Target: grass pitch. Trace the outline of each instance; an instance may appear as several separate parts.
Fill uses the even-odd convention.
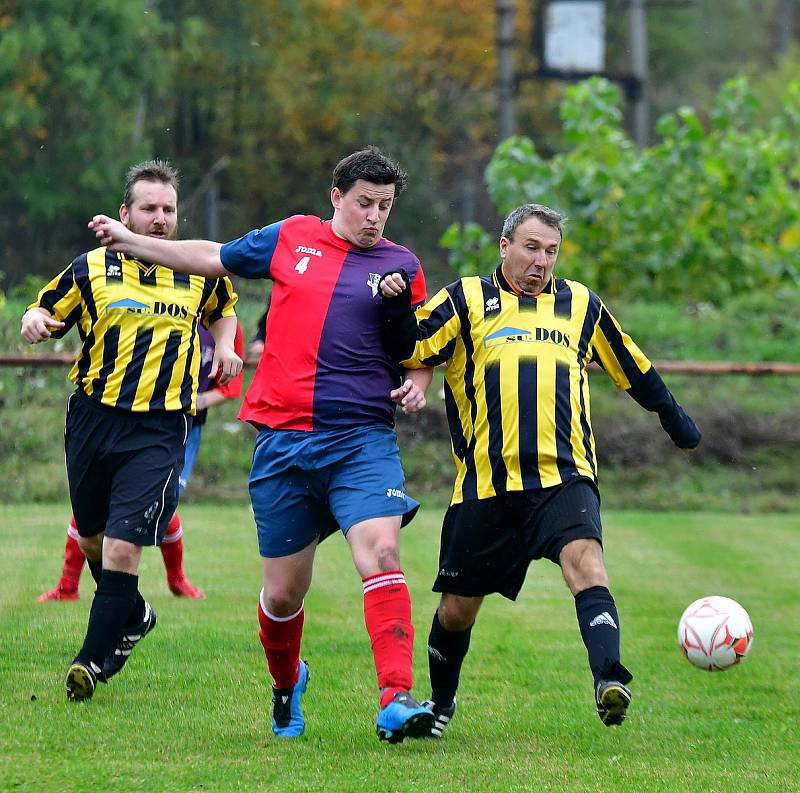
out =
[[[306,602],[305,652],[313,677],[304,701],[308,729],[300,739],[279,742],[270,732],[268,676],[257,635],[256,600],[260,586],[260,564],[249,510],[243,506],[187,505],[183,510],[187,573],[209,596],[202,603],[175,599],[167,590],[159,552],[145,551],[140,588],[158,611],[158,627],[135,651],[125,671],[86,703],[67,703],[62,680],[84,632],[94,582],[85,570],[79,603],[35,603],[36,595],[56,582],[69,507],[64,505],[0,506],[4,550],[0,559],[0,790],[51,791],[393,791],[699,791],[703,792],[800,790],[800,696],[798,576],[800,516],[615,513],[605,514],[606,558],[622,622],[623,661],[634,672],[634,702],[621,728],[604,728],[594,712],[591,681],[570,595],[554,565],[535,562],[516,605],[495,596],[485,602],[462,676],[458,713],[441,741],[409,741],[393,747],[378,741],[373,727],[377,706],[376,680],[363,620],[360,582],[340,536],[326,541],[318,551],[314,585]],[[749,659],[726,673],[701,673],[682,658],[676,643],[676,623],[686,604],[707,593],[728,595],[748,608],[756,637]],[[404,565],[414,601],[416,695],[428,696],[425,640],[437,597],[428,589],[436,569],[440,509],[428,508],[403,532]]]

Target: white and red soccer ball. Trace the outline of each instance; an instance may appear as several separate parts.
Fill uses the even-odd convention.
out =
[[[740,663],[747,655],[752,645],[753,631],[751,620],[743,607],[732,599],[720,596],[707,596],[693,602],[684,612],[678,624],[678,641],[685,657],[697,667],[709,671],[725,670]]]

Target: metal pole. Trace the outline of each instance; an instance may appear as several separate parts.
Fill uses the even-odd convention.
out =
[[[785,53],[791,46],[793,39],[796,0],[781,0],[778,11],[777,51],[781,54]]]
[[[630,0],[630,26],[629,30],[631,51],[631,66],[633,75],[637,82],[634,100],[633,124],[634,140],[640,148],[647,145],[649,138],[648,62],[648,42],[646,0]]]
[[[516,69],[514,55],[515,37],[514,5],[513,0],[496,0],[498,67],[498,128],[500,141],[504,140],[516,133]]]

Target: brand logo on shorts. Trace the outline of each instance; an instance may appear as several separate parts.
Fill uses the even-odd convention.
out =
[[[160,502],[157,500],[150,505],[145,512],[143,516],[146,522],[151,522],[159,508]]]
[[[604,612],[599,614],[590,622],[589,626],[594,627],[603,624],[608,625],[616,629],[619,629],[612,617],[608,612]]]
[[[387,497],[406,498],[405,494],[402,490],[393,488],[388,488],[386,492]]]

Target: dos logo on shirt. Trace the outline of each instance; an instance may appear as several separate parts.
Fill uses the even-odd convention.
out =
[[[179,318],[186,319],[189,315],[189,311],[186,307],[172,303],[165,303],[161,301],[155,301],[152,306],[141,302],[130,299],[123,299],[110,304],[106,307],[106,313],[113,312],[122,312],[130,314],[135,314],[155,316],[162,316],[166,315],[175,318]]]

